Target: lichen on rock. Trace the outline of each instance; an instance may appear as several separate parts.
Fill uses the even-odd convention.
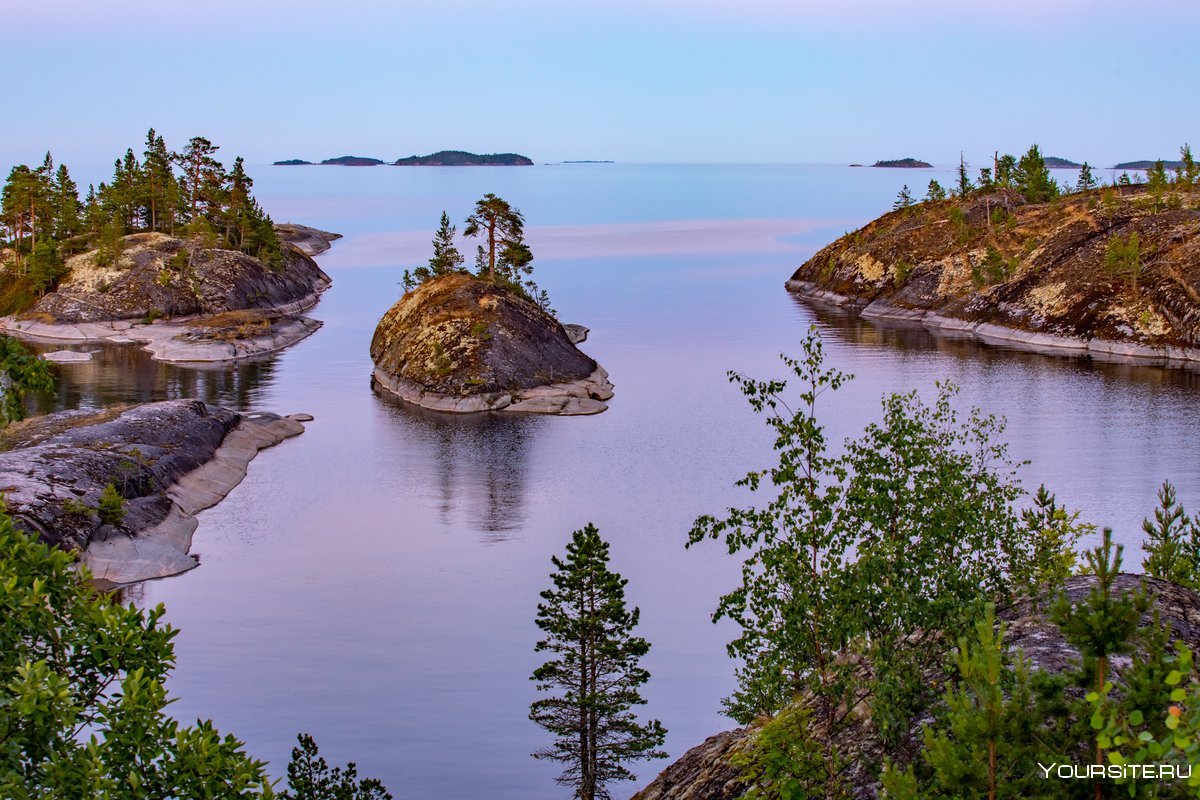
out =
[[[413,289],[387,311],[377,327],[370,348],[376,382],[401,398],[435,410],[466,412],[493,410],[571,415],[600,412],[613,393],[605,372],[574,345],[571,333],[549,313],[507,287],[459,272],[430,280]]]

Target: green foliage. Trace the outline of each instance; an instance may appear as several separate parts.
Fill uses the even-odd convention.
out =
[[[1113,681],[1106,681],[1100,689],[1088,692],[1085,698],[1089,712],[1089,722],[1097,743],[1097,762],[1102,758],[1112,765],[1170,764],[1191,777],[1172,792],[1170,784],[1162,788],[1153,782],[1139,781],[1130,773],[1119,775],[1113,782],[1124,787],[1126,796],[1152,798],[1196,795],[1200,782],[1200,687],[1193,663],[1193,652],[1179,641],[1173,649],[1168,646],[1169,631],[1155,616],[1154,624],[1140,637],[1146,657],[1135,660],[1122,672],[1122,688],[1115,691]]]
[[[917,769],[891,766],[883,774],[883,785],[889,800],[923,800],[927,798],[989,798],[1001,800],[1035,797],[1044,799],[1069,796],[1070,784],[1046,782],[1037,764],[1062,762],[1061,749],[1069,740],[1063,729],[1065,705],[1062,683],[1032,671],[1029,662],[1019,654],[1012,658],[1004,648],[1005,625],[997,627],[992,605],[974,623],[973,635],[959,638],[955,658],[958,675],[956,683],[946,691],[934,721],[923,731],[924,747]]]
[[[1176,172],[1176,185],[1188,190],[1200,187],[1200,165],[1196,161],[1193,155],[1189,144],[1185,143],[1180,149],[1180,164]]]
[[[1082,165],[1075,185],[1075,190],[1079,192],[1084,192],[1095,188],[1098,184],[1093,174],[1091,166],[1085,161]]]
[[[70,554],[44,547],[15,529],[8,517],[0,515],[0,680],[0,796],[21,800],[49,797],[82,797],[110,800],[130,798],[207,797],[240,798],[273,796],[262,762],[248,758],[236,738],[220,735],[208,721],[186,728],[163,713],[168,701],[165,682],[174,661],[172,641],[176,632],[164,623],[162,605],[146,612],[91,589],[85,569],[78,574]]]
[[[102,524],[119,525],[123,520],[126,514],[125,499],[120,493],[113,482],[109,482],[105,487],[100,497],[97,512]]]
[[[119,214],[114,213],[101,229],[97,238],[97,250],[95,256],[95,262],[98,266],[105,267],[115,266],[124,250],[125,244],[124,240],[125,230],[124,224]]]
[[[906,183],[898,193],[897,198],[893,204],[893,210],[901,210],[909,208],[914,204],[914,199]]]
[[[981,287],[1001,283],[1008,279],[1015,270],[1015,265],[1004,258],[1003,254],[993,245],[989,244],[986,249],[984,258],[980,261],[972,264],[972,275],[973,281],[977,287]]]
[[[1017,167],[1017,161],[1015,157],[1009,154],[1007,154],[998,158],[996,164],[996,185],[1002,188],[1012,188],[1016,185]]]
[[[1121,568],[1123,546],[1113,544],[1111,530],[1105,528],[1102,543],[1085,554],[1087,572],[1095,576],[1095,585],[1082,601],[1074,604],[1064,595],[1057,598],[1050,608],[1051,619],[1058,625],[1067,641],[1078,649],[1083,658],[1084,681],[1100,692],[1108,678],[1110,659],[1115,656],[1132,652],[1134,635],[1150,602],[1144,591],[1120,596],[1114,592],[1113,583]]]
[[[955,195],[963,199],[975,188],[969,176],[969,168],[960,151],[960,163],[957,173],[957,183],[955,189]]]
[[[1080,511],[1069,512],[1057,504],[1055,496],[1042,485],[1034,493],[1031,506],[1020,512],[1025,533],[1014,545],[1009,558],[1013,565],[1011,578],[1015,586],[1023,587],[1030,596],[1061,587],[1076,570],[1078,563],[1077,545],[1080,539],[1095,533],[1095,525],[1079,521]]]
[[[1106,269],[1111,277],[1124,280],[1130,287],[1136,289],[1138,279],[1145,268],[1141,256],[1139,238],[1137,232],[1132,232],[1126,237],[1114,235],[1109,238],[1106,246],[1105,263]]]
[[[828,771],[823,747],[813,739],[813,715],[811,709],[801,703],[782,710],[756,732],[750,747],[732,757],[732,764],[741,771],[744,782],[750,787],[743,796],[747,800],[806,800],[810,798],[838,798],[846,796],[848,787],[841,785],[830,786],[826,778]],[[834,770],[839,766],[835,756]]]
[[[948,219],[954,231],[955,238],[959,244],[965,244],[974,234],[974,230],[968,223],[964,212],[959,206],[953,206],[948,213]]]
[[[946,199],[947,195],[946,191],[937,180],[931,179],[928,185],[927,194],[925,198],[926,202],[938,202]]]
[[[61,257],[58,247],[53,240],[44,240],[37,243],[32,252],[29,269],[29,278],[32,285],[41,296],[56,288],[60,280],[66,276],[67,270]]]
[[[895,264],[893,270],[893,282],[898,287],[902,285],[911,273],[913,266],[905,259],[900,257]]]
[[[299,745],[293,749],[287,771],[290,790],[280,793],[280,800],[392,800],[392,796],[380,781],[373,779],[358,779],[356,764],[349,762],[346,767],[330,768],[324,758],[320,757],[318,747],[310,735],[301,733],[298,737]]]
[[[1146,185],[1149,195],[1151,209],[1155,214],[1164,208],[1166,194],[1170,186],[1170,179],[1163,161],[1159,158],[1146,172]]]
[[[1009,576],[1015,571],[1029,572],[1034,533],[1020,522],[1014,503],[1022,495],[1000,436],[1004,423],[975,411],[964,421],[953,408],[954,389],[943,384],[933,405],[926,405],[914,393],[885,397],[882,421],[869,425],[860,438],[847,442],[841,455],[831,453],[816,411],[818,397],[843,385],[846,375],[825,367],[821,342],[814,329],[805,340],[802,359],[783,358],[799,385],[795,398],[785,396],[788,380],[761,381],[730,374],[773,433],[778,465],[748,474],[738,484],[753,492],[772,491],[778,495],[759,506],[728,509],[724,517],[699,517],[689,535],[689,547],[709,538],[723,541],[730,553],[744,556],[741,584],[720,599],[713,620],[729,618],[741,628],[728,650],[740,662],[737,691],[726,703],[728,712],[741,722],[786,708],[799,696],[811,707],[815,736],[823,749],[823,787],[832,792],[841,773],[837,755],[829,749],[832,737],[857,720],[855,708],[870,707],[870,724],[887,749],[904,742],[936,692],[924,677],[939,666],[944,652],[943,634],[970,620],[984,597],[1007,598],[1014,587]]]
[[[553,657],[535,670],[532,676],[540,691],[559,693],[533,702],[529,718],[557,737],[553,746],[535,752],[533,757],[559,762],[567,766],[556,782],[573,789],[578,800],[608,798],[607,783],[634,778],[626,765],[629,761],[666,757],[660,750],[666,731],[657,720],[642,724],[630,710],[645,702],[638,689],[650,676],[639,664],[651,645],[633,633],[639,621],[639,610],[626,608],[624,591],[627,581],[608,568],[609,547],[593,524],[573,533],[564,558],[552,557],[555,572],[551,575],[553,587],[542,592],[535,622],[547,636],[536,644],[536,652],[549,652]]]
[[[1017,163],[1013,177],[1015,186],[1029,203],[1046,203],[1059,195],[1059,190],[1055,181],[1050,177],[1050,173],[1038,147],[1035,143]]]
[[[482,276],[486,274],[490,281],[502,283],[536,304],[548,313],[554,314],[547,293],[538,287],[531,277],[533,254],[524,240],[524,216],[508,203],[491,192],[476,202],[475,210],[466,220],[463,233],[469,237],[482,236],[487,244],[477,246],[476,273]]]
[[[14,338],[0,334],[0,428],[25,417],[24,398],[30,392],[48,392],[54,389],[54,377],[46,361],[32,354]]]
[[[1154,519],[1143,519],[1142,527],[1146,536],[1143,546],[1146,556],[1141,564],[1146,575],[1200,591],[1200,524],[1188,515],[1182,504],[1178,502],[1175,487],[1167,480],[1158,491],[1159,506],[1154,512]]]

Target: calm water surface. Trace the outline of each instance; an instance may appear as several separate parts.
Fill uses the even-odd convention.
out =
[[[903,182],[920,194],[930,173],[831,167],[580,165],[527,168],[257,168],[257,191],[272,215],[346,234],[320,261],[335,282],[313,314],[326,324],[316,335],[275,357],[224,369],[194,369],[158,364],[136,349],[109,347],[91,364],[63,365],[56,407],[76,407],[187,396],[252,409],[315,414],[305,434],[260,455],[243,484],[221,505],[203,513],[194,544],[201,568],[132,590],[145,603],[165,602],[179,635],[174,712],[182,718],[211,717],[281,773],[297,731],[311,732],[330,761],[357,760],[362,774],[381,777],[399,798],[555,798],[557,768],[528,758],[547,738],[525,718],[533,693],[534,610],[551,565],[574,529],[594,521],[612,544],[614,567],[626,576],[650,642],[648,712],[665,723],[673,756],[726,726],[718,702],[733,686],[723,646],[733,631],[708,621],[718,595],[734,585],[737,565],[716,545],[682,550],[693,518],[743,500],[732,484],[746,470],[770,464],[769,437],[724,375],[729,368],[763,376],[779,374],[778,353],[795,351],[811,323],[822,328],[833,363],[858,377],[823,406],[835,442],[878,417],[880,395],[952,380],[962,386],[961,403],[1007,416],[1013,456],[1032,461],[1023,474],[1028,485],[1044,482],[1093,522],[1114,527],[1137,565],[1138,525],[1165,476],[1180,484],[1184,500],[1200,501],[1198,466],[1189,449],[1200,430],[1200,377],[1196,373],[1026,355],[860,321],[839,312],[811,309],[788,296],[781,284],[813,250],[885,210]],[[458,219],[488,190],[503,196],[526,213],[540,281],[564,319],[593,328],[584,349],[609,370],[618,391],[607,413],[589,418],[453,417],[412,409],[370,390],[368,344],[378,317],[397,299],[400,270],[420,262],[442,209]],[[639,767],[644,780],[663,764]]]

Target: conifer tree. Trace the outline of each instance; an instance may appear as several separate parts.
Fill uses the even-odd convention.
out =
[[[171,168],[171,157],[162,137],[151,128],[147,134],[143,165],[150,230],[157,231],[165,229],[163,223],[173,215],[169,197],[175,178]]]
[[[59,164],[53,184],[54,200],[54,237],[64,245],[83,230],[81,216],[82,206],[79,199],[77,186],[70,176],[66,164]]]
[[[956,192],[957,196],[965,198],[972,190],[974,186],[969,176],[969,168],[960,150],[960,163],[957,174],[957,183]]]
[[[1045,203],[1058,195],[1058,186],[1052,178],[1038,146],[1034,143],[1016,165],[1014,176],[1016,187],[1030,203]]]
[[[1111,529],[1105,528],[1101,545],[1086,553],[1087,572],[1095,576],[1095,584],[1082,601],[1074,604],[1064,593],[1053,603],[1050,610],[1052,619],[1061,630],[1065,639],[1078,650],[1083,660],[1080,676],[1083,684],[1091,693],[1106,694],[1112,657],[1132,653],[1136,644],[1135,636],[1150,602],[1144,590],[1122,595],[1115,590],[1115,580],[1121,571],[1123,546],[1113,543]],[[1094,754],[1095,764],[1103,764],[1103,749],[1097,744]],[[1097,782],[1095,797],[1101,798],[1100,786]]]
[[[927,194],[925,200],[928,202],[937,202],[945,199],[947,195],[945,190],[936,179],[931,179],[928,185]]]
[[[1017,162],[1014,156],[1007,154],[996,159],[996,168],[995,177],[996,185],[1002,188],[1013,188],[1015,181],[1017,166]]]
[[[1146,173],[1147,188],[1150,194],[1152,210],[1156,213],[1160,211],[1164,204],[1164,200],[1170,181],[1163,161],[1159,158]]]
[[[1200,166],[1194,158],[1189,144],[1185,143],[1180,149],[1180,158],[1181,164],[1176,173],[1176,183],[1187,189],[1196,188],[1200,182]]]
[[[1086,161],[1082,165],[1075,186],[1076,191],[1083,192],[1093,189],[1097,186],[1097,182],[1093,174],[1092,169]]]
[[[172,160],[179,165],[182,171],[182,195],[187,200],[189,211],[189,220],[194,220],[200,211],[215,203],[224,179],[223,166],[213,157],[219,148],[203,137],[193,137],[185,150],[172,156]]]
[[[480,250],[481,254],[486,253],[486,261],[481,264],[477,258],[477,265],[481,267],[485,265],[488,278],[495,283],[497,262],[505,247],[511,243],[523,241],[523,216],[507,202],[491,193],[489,193],[475,203],[475,209],[465,222],[464,235],[472,237],[481,235],[485,237],[486,249]]]
[[[914,203],[914,199],[906,183],[898,193],[897,198],[893,204],[893,210],[900,210],[910,208]]]
[[[642,724],[630,709],[645,702],[638,688],[648,680],[650,674],[638,664],[651,645],[633,633],[639,621],[639,610],[626,608],[624,592],[627,581],[608,569],[609,547],[594,525],[590,524],[573,533],[564,560],[553,556],[552,588],[542,592],[536,622],[546,637],[537,643],[536,651],[550,653],[553,657],[535,670],[532,676],[540,691],[556,693],[533,702],[529,717],[556,737],[556,743],[533,754],[535,758],[557,761],[567,766],[556,782],[572,789],[577,800],[609,799],[608,783],[635,777],[625,765],[630,761],[666,757],[660,749],[666,732],[657,720]]]
[[[1155,509],[1153,519],[1143,519],[1142,527],[1146,537],[1143,547],[1146,554],[1141,566],[1147,575],[1200,591],[1200,524],[1188,515],[1183,505],[1178,502],[1175,488],[1171,482],[1165,481],[1158,491],[1159,508]]]

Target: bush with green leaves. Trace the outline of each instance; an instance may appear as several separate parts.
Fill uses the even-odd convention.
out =
[[[31,392],[48,392],[54,389],[54,377],[46,361],[31,353],[16,339],[0,334],[0,428],[25,417],[25,396]]]
[[[126,513],[125,504],[125,499],[120,493],[113,482],[109,482],[105,487],[100,497],[97,511],[101,524],[119,525],[124,519]]]
[[[1023,518],[1017,506],[1024,496],[1002,440],[1003,421],[973,410],[964,420],[953,407],[954,387],[943,384],[930,405],[913,393],[884,397],[882,418],[838,453],[832,452],[817,413],[818,398],[841,387],[849,376],[825,367],[821,340],[813,328],[805,340],[803,358],[783,360],[800,386],[791,398],[787,380],[755,380],[732,372],[730,376],[773,432],[778,464],[746,475],[738,484],[753,492],[775,492],[764,505],[728,509],[725,515],[699,517],[690,533],[689,546],[714,538],[744,559],[741,584],[720,599],[713,619],[730,618],[741,630],[727,651],[740,662],[737,691],[726,701],[727,713],[742,722],[789,707],[798,698],[810,705],[819,741],[827,743],[864,706],[869,708],[873,732],[887,748],[901,745],[937,694],[926,677],[938,671],[947,648],[943,633],[969,624],[986,599],[1001,600],[1033,586],[1015,582],[1057,578],[1069,558],[1064,552],[1076,534],[1062,530],[1077,523],[1067,514]],[[831,769],[825,777],[829,789],[838,778]]]
[[[253,759],[234,736],[220,734],[208,720],[186,727],[165,713],[170,700],[165,685],[174,666],[174,629],[165,623],[163,605],[145,611],[92,587],[88,573],[70,553],[42,545],[16,528],[7,515],[0,513],[0,797],[13,800],[76,798],[115,800],[187,798],[271,798],[276,796],[264,762]],[[302,800],[388,800],[377,781],[358,781],[353,765],[329,773],[310,738],[303,736],[288,772],[293,788],[282,796]]]

